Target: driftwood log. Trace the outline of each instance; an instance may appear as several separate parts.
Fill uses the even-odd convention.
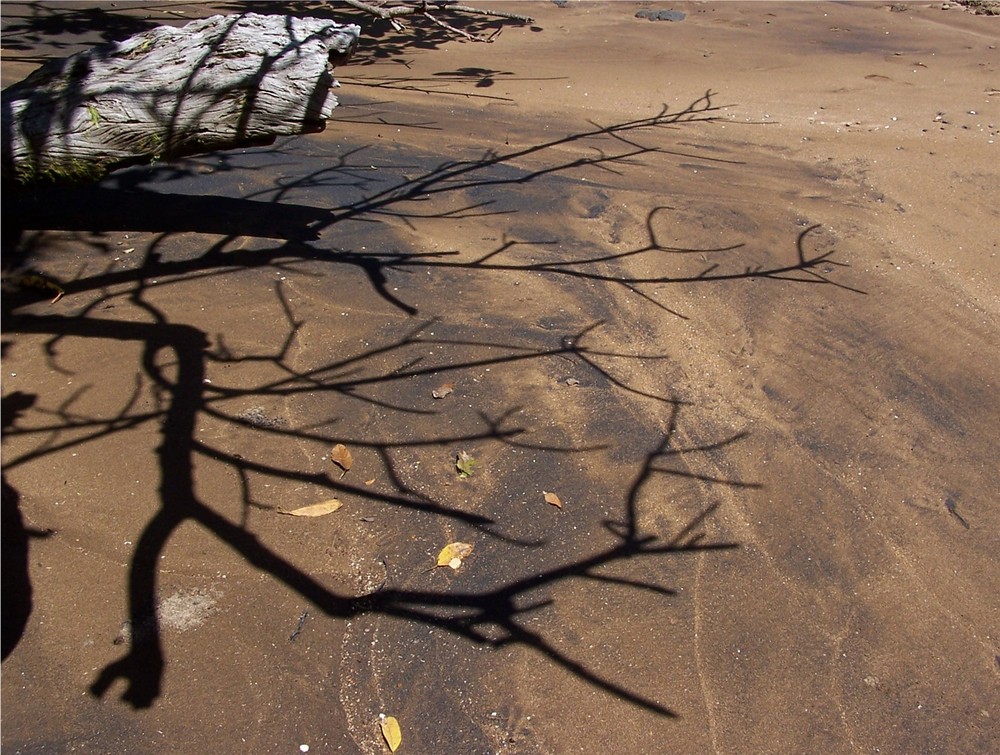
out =
[[[322,130],[335,105],[333,67],[347,61],[355,50],[361,28],[321,19],[249,13],[198,20],[179,28],[162,26],[118,42],[48,63],[2,93],[2,172],[5,184],[93,180],[118,167],[209,150],[267,143],[277,136]]]

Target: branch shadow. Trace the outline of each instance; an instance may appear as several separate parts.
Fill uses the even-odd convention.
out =
[[[129,341],[142,347],[140,384],[112,419],[77,416],[67,400],[47,426],[11,430],[11,435],[44,434],[45,442],[4,464],[8,470],[145,423],[157,427],[158,508],[134,545],[128,580],[130,622],[135,630],[126,654],[100,671],[89,690],[99,698],[124,681],[123,699],[136,708],[149,708],[161,695],[166,660],[156,611],[158,564],[174,533],[183,523],[194,523],[330,617],[385,616],[439,628],[478,646],[525,646],[602,691],[659,714],[674,717],[674,710],[592,670],[586,661],[569,656],[525,618],[555,599],[534,594],[575,578],[669,598],[672,589],[656,582],[616,576],[612,567],[634,560],[730,550],[739,544],[707,540],[702,529],[717,508],[710,504],[672,535],[645,530],[640,524],[639,509],[649,482],[660,477],[684,477],[711,485],[753,489],[757,483],[697,474],[676,461],[687,455],[720,450],[743,441],[742,433],[696,448],[675,447],[673,436],[685,403],[679,398],[643,390],[601,364],[603,359],[646,361],[665,357],[589,349],[586,338],[598,324],[561,336],[551,345],[475,342],[496,354],[454,362],[452,370],[520,363],[557,356],[575,360],[622,391],[655,403],[669,414],[668,430],[640,464],[619,502],[623,518],[603,522],[610,543],[592,555],[480,591],[417,590],[389,586],[362,598],[338,593],[267,546],[247,527],[246,511],[256,506],[247,481],[250,474],[320,486],[331,491],[438,516],[515,548],[538,548],[544,540],[511,537],[495,519],[458,508],[410,488],[394,468],[392,442],[369,441],[396,489],[393,495],[377,494],[325,474],[307,474],[266,462],[248,460],[198,438],[197,422],[205,416],[277,437],[328,443],[330,436],[310,428],[263,427],[224,410],[225,402],[244,397],[284,397],[322,391],[404,415],[413,408],[365,393],[363,389],[442,373],[442,368],[407,357],[407,348],[424,339],[425,321],[391,343],[328,362],[309,371],[296,370],[286,355],[302,324],[278,284],[274,290],[286,319],[287,338],[271,353],[239,356],[199,327],[175,321],[148,296],[155,288],[255,267],[285,268],[308,262],[357,268],[384,301],[411,318],[419,312],[386,285],[390,271],[441,268],[488,274],[527,274],[623,286],[660,309],[670,311],[654,294],[660,286],[748,279],[847,286],[833,279],[833,251],[810,252],[808,241],[816,226],[800,231],[791,261],[770,266],[712,262],[689,273],[630,276],[615,265],[637,257],[696,259],[691,255],[733,255],[743,244],[707,249],[668,246],[657,237],[657,218],[670,208],[656,206],[646,216],[647,243],[629,250],[523,262],[519,252],[555,242],[503,239],[494,249],[467,260],[457,252],[332,251],[315,244],[324,230],[349,223],[459,219],[500,211],[488,200],[465,199],[470,190],[515,188],[548,176],[585,170],[616,171],[656,154],[682,154],[639,141],[641,133],[709,121],[715,109],[710,91],[683,110],[593,128],[504,153],[488,151],[477,159],[444,161],[415,177],[380,185],[360,171],[362,155],[344,155],[339,162],[240,198],[159,193],[144,184],[178,170],[177,166],[120,174],[99,186],[20,199],[10,217],[23,228],[78,230],[141,229],[161,233],[132,269],[108,269],[63,283],[68,296],[90,292],[95,298],[73,317],[35,313],[18,300],[4,302],[4,333],[48,335],[45,353],[54,354],[61,339]],[[406,448],[486,440],[573,455],[594,448],[533,443],[526,428],[510,422],[515,408],[510,407],[468,433],[401,441]],[[245,516],[235,523],[199,497],[194,478],[195,462],[207,457],[238,471]],[[209,364],[255,360],[273,365],[283,376],[248,389],[206,383]],[[159,251],[170,235],[191,232],[223,235],[200,254],[170,258]],[[291,203],[298,193],[346,186],[359,197],[331,209]],[[125,320],[98,314],[103,304],[123,292],[137,317]],[[241,236],[283,239],[283,243],[230,253],[226,244]],[[154,410],[140,409],[135,399],[144,383],[159,397]],[[446,209],[426,205],[428,198],[455,195],[463,200]],[[554,154],[542,167],[518,169],[519,162]],[[559,155],[570,145],[590,150],[585,157]],[[471,345],[454,339],[438,339],[436,346],[458,348]],[[343,437],[345,443],[365,445],[363,437]],[[387,354],[398,359],[389,370],[382,366]],[[29,237],[21,245],[35,253]]]
[[[6,462],[11,469],[72,447],[59,441],[59,431],[85,429],[89,433],[70,442],[80,445],[146,422],[158,422],[162,439],[157,451],[159,510],[148,522],[135,545],[129,572],[129,613],[134,632],[130,650],[124,657],[106,667],[90,687],[94,695],[103,696],[119,678],[128,684],[122,698],[138,709],[149,707],[159,698],[165,661],[156,614],[158,565],[173,533],[185,522],[196,523],[238,552],[249,565],[266,572],[330,617],[349,618],[365,613],[392,616],[439,627],[475,643],[526,645],[604,690],[666,716],[674,712],[589,671],[585,663],[570,659],[520,619],[533,609],[522,607],[522,596],[573,577],[613,582],[669,595],[656,585],[618,580],[601,575],[597,570],[623,560],[674,553],[735,548],[733,543],[702,544],[700,536],[691,534],[710,513],[711,508],[672,538],[662,541],[655,535],[641,533],[634,520],[641,488],[654,474],[689,474],[685,471],[657,468],[657,459],[704,449],[670,449],[668,437],[647,459],[628,494],[626,506],[631,524],[624,528],[607,525],[619,542],[597,555],[482,593],[389,589],[361,598],[337,594],[266,546],[241,523],[230,521],[197,496],[193,471],[197,456],[209,456],[242,471],[324,485],[334,493],[376,497],[379,502],[447,517],[515,547],[536,547],[544,543],[513,539],[496,530],[492,519],[449,507],[407,490],[397,497],[375,495],[322,474],[310,477],[227,454],[197,439],[197,418],[204,414],[237,422],[214,407],[221,399],[233,397],[235,391],[206,384],[206,365],[221,358],[210,351],[208,335],[196,328],[169,322],[152,304],[140,303],[154,322],[131,322],[85,317],[15,314],[8,333],[51,335],[50,348],[64,338],[129,341],[142,344],[143,375],[162,392],[162,411],[136,412],[134,400],[127,400],[115,417],[88,429],[64,406],[53,426],[14,432],[50,435],[39,449]],[[359,384],[407,380],[425,369],[419,367],[358,380],[349,374],[356,363],[380,356],[372,351],[351,359],[325,365],[317,372],[348,372],[343,380],[317,384],[313,374],[292,374],[283,380],[251,389],[258,396],[322,390],[354,395]],[[497,356],[479,363],[492,365],[556,355],[590,356],[578,337],[564,338],[550,351],[529,351]],[[502,418],[488,423],[484,432],[472,435],[426,439],[421,443],[438,444],[486,438],[512,443],[525,429],[506,426]],[[269,433],[309,438],[308,429],[266,428]],[[681,403],[665,399],[676,421]],[[565,454],[588,449],[545,447]],[[378,443],[384,459],[391,448],[389,443]],[[413,332],[390,349],[412,342]],[[170,363],[173,379],[160,365]],[[283,359],[280,351],[270,357],[278,363]],[[495,637],[497,627],[505,634],[500,640]],[[753,486],[740,481],[729,481],[737,486]],[[357,446],[361,439],[344,439]],[[246,506],[253,505],[245,491]]]
[[[202,255],[175,262],[163,260],[159,254],[149,252],[138,271],[147,276],[206,273],[233,265],[254,266],[320,261],[358,267],[385,300],[411,316],[418,310],[387,291],[388,272],[415,268],[530,273],[611,283],[629,290],[663,310],[672,311],[647,291],[667,285],[750,279],[822,283],[861,292],[831,278],[828,273],[847,264],[833,260],[834,251],[809,251],[807,241],[821,226],[814,223],[797,234],[795,257],[786,264],[748,265],[738,260],[746,242],[711,248],[685,248],[664,244],[657,236],[656,221],[672,208],[658,205],[646,217],[647,244],[631,250],[525,264],[509,258],[526,245],[556,245],[558,241],[505,239],[498,247],[472,261],[457,261],[458,251],[428,253],[331,251],[314,245],[325,230],[350,221],[368,223],[398,219],[410,226],[419,219],[465,219],[518,211],[507,207],[495,207],[496,199],[466,201],[445,209],[424,209],[436,198],[526,185],[552,175],[572,175],[586,168],[616,172],[640,159],[662,154],[691,157],[686,153],[638,142],[639,135],[694,123],[711,122],[717,109],[710,91],[686,107],[672,112],[665,107],[653,116],[607,125],[592,124],[591,128],[502,153],[489,150],[476,160],[454,160],[423,168],[417,177],[398,180],[374,177],[364,149],[351,150],[309,174],[278,180],[275,186],[248,193],[241,199],[199,194],[165,194],[150,187],[198,175],[200,162],[120,172],[96,187],[47,187],[4,203],[4,225],[13,241],[27,228],[104,231],[110,230],[161,231],[160,243],[171,234],[186,232],[212,233],[224,236]],[[691,272],[638,277],[626,274],[615,264],[640,257],[658,260],[695,255],[719,259]],[[135,279],[136,271],[122,271],[66,282],[67,293],[98,290]],[[223,251],[234,238],[245,237],[286,239],[284,245],[242,251],[238,259]],[[292,203],[291,196],[327,191],[345,200],[334,209]],[[556,158],[540,167],[526,170],[510,169],[524,159],[546,158],[551,153]],[[253,159],[258,165],[281,156],[282,148],[260,152]],[[566,157],[559,152],[569,146],[590,152],[582,157]],[[5,244],[6,267],[20,263],[8,251],[16,246]],[[701,155],[699,159],[733,164],[737,162]],[[222,162],[224,171],[237,169]]]
[[[9,483],[4,472],[0,481],[2,488],[2,498],[0,502],[0,532],[2,536],[2,568],[0,572],[2,576],[2,607],[0,611],[0,627],[2,631],[2,658],[6,659],[19,643],[29,621],[33,606],[33,592],[29,571],[30,539],[49,537],[52,532],[35,529],[26,525],[20,509],[20,492]],[[36,403],[37,394],[14,391],[2,398],[2,430],[5,435],[16,427],[19,417]]]
[[[178,17],[167,12],[157,16],[149,15],[141,17],[108,7],[73,8],[56,3],[28,2],[7,5],[4,9],[3,46],[5,50],[36,51],[40,46],[66,53],[75,52],[79,44],[91,45],[119,41],[164,23],[176,22]],[[160,9],[165,9],[167,4],[158,4]],[[152,11],[153,3],[144,8]]]

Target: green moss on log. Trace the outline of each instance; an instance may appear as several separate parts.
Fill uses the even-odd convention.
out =
[[[96,181],[108,173],[113,162],[109,160],[90,160],[69,159],[56,163],[39,167],[36,163],[23,161],[16,164],[14,172],[14,177],[17,183],[24,185],[43,183],[63,184],[70,183],[86,183]]]

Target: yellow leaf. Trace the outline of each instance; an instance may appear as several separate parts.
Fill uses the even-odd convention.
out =
[[[292,510],[288,510],[278,509],[278,513],[295,516],[316,517],[328,514],[336,511],[342,506],[342,502],[335,498],[326,501],[302,507]]]
[[[555,493],[551,492],[543,491],[543,494],[545,502],[557,507],[561,509],[564,506],[559,496]]]
[[[330,457],[332,462],[336,464],[342,468],[343,472],[341,478],[351,469],[353,462],[353,458],[349,449],[344,444],[337,444],[331,450]]]
[[[441,567],[448,566],[456,571],[461,565],[463,560],[470,555],[474,547],[471,543],[454,542],[445,546],[440,552],[437,558],[436,566]]]
[[[400,726],[396,718],[392,716],[387,716],[384,714],[380,714],[379,721],[382,734],[391,752],[395,752],[401,744],[402,739]]]

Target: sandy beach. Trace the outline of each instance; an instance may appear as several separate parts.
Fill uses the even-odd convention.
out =
[[[996,449],[1000,419],[1000,18],[943,2],[481,2],[532,17],[531,24],[445,15],[454,26],[498,37],[484,45],[413,18],[403,32],[338,3],[268,2],[266,9],[361,23],[363,40],[352,62],[337,69],[339,105],[324,132],[119,171],[95,184],[4,200],[2,733],[4,752],[387,752],[379,715],[399,720],[403,753],[986,753],[1000,748],[1000,466]],[[240,3],[3,3],[3,86],[19,81],[41,63],[163,24],[247,9]],[[286,512],[335,497],[343,506],[324,517],[286,516]],[[62,287],[61,298],[15,283],[28,270]],[[473,545],[454,569],[434,563],[449,543]],[[330,460],[338,443],[352,451],[350,469]]]

